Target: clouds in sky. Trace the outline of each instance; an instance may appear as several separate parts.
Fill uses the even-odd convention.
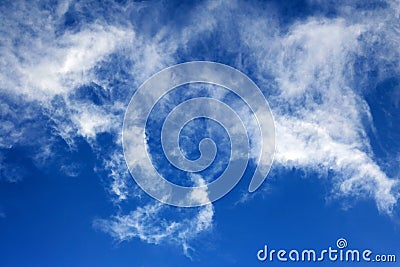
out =
[[[332,172],[332,197],[372,197],[382,213],[391,214],[399,199],[399,177],[387,175],[386,166],[380,165],[369,138],[369,130],[374,127],[374,119],[365,95],[375,90],[376,84],[390,77],[399,76],[400,44],[400,5],[398,1],[385,2],[373,11],[362,1],[353,1],[349,4],[334,5],[334,16],[326,16],[324,10],[328,4],[324,1],[310,1],[310,5],[320,12],[285,23],[279,20],[278,9],[273,3],[259,5],[238,1],[210,1],[197,4],[190,8],[183,6],[172,7],[163,2],[153,4],[149,2],[125,4],[108,3],[101,8],[89,2],[60,1],[56,9],[37,2],[32,3],[17,1],[1,5],[0,44],[0,94],[3,100],[0,104],[0,179],[12,182],[20,181],[23,175],[15,167],[6,164],[3,153],[16,145],[35,145],[42,148],[33,157],[37,159],[51,157],[55,149],[54,142],[61,139],[70,150],[76,149],[76,139],[86,140],[99,160],[100,169],[105,170],[110,178],[106,185],[118,211],[108,219],[98,219],[93,224],[122,242],[135,237],[149,243],[173,242],[182,245],[187,254],[191,239],[212,228],[214,209],[212,205],[194,209],[188,214],[146,199],[130,179],[122,153],[121,134],[123,115],[135,88],[156,72],[170,65],[184,61],[203,59],[225,63],[238,68],[253,78],[268,98],[276,123],[276,168],[304,168],[325,178]],[[112,146],[104,147],[97,137],[103,133],[112,135]],[[117,207],[133,198],[139,204],[131,210],[122,210]],[[177,21],[163,15],[163,9],[177,8]],[[76,166],[65,165],[61,171],[73,174],[79,173]],[[176,218],[165,217],[166,211],[178,214]],[[43,133],[46,137],[32,138],[35,132]],[[387,165],[398,165],[400,155]]]
[[[186,256],[190,257],[191,250],[196,249],[191,247],[190,242],[200,234],[208,231],[212,229],[212,225],[214,214],[214,209],[212,203],[190,212],[177,210],[159,202],[154,202],[139,207],[127,214],[121,215],[115,215],[110,219],[99,219],[94,221],[94,227],[108,233],[120,242],[129,240],[133,238],[139,238],[143,241],[153,244],[177,244],[181,245]],[[173,215],[171,218],[171,212]]]
[[[335,183],[334,194],[338,196],[345,195],[365,196],[374,197],[380,211],[391,213],[398,200],[399,194],[397,186],[399,177],[388,177],[380,166],[376,164],[366,129],[372,122],[371,114],[369,107],[362,94],[365,89],[354,83],[356,68],[354,62],[357,57],[368,57],[363,41],[364,36],[368,34],[375,34],[375,26],[366,18],[351,24],[347,20],[314,18],[298,25],[294,25],[282,41],[282,52],[278,59],[277,78],[280,95],[284,98],[278,100],[279,104],[277,111],[277,132],[278,139],[276,161],[285,166],[294,166],[309,167],[326,173],[330,171],[335,171]],[[286,114],[288,109],[291,110],[290,115]]]
[[[336,173],[335,178],[338,186],[334,189],[337,195],[345,194],[366,195],[374,197],[380,210],[390,213],[397,200],[396,193],[393,189],[397,182],[387,176],[374,161],[367,134],[364,127],[364,123],[371,123],[371,115],[368,105],[358,92],[350,87],[354,73],[352,61],[361,51],[358,39],[366,29],[361,25],[348,25],[342,20],[325,20],[315,19],[301,25],[294,26],[291,31],[282,41],[282,51],[277,69],[278,77],[277,81],[280,92],[279,106],[276,119],[278,141],[276,158],[277,162],[287,167],[293,166],[310,167],[326,173],[331,170]],[[289,108],[291,113],[287,114]]]

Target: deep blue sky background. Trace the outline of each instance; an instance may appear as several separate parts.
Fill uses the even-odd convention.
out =
[[[0,52],[1,56],[0,113],[0,266],[254,266],[261,265],[284,266],[292,263],[258,262],[255,254],[266,244],[276,249],[323,249],[335,245],[337,238],[346,238],[350,248],[371,249],[375,253],[400,255],[399,184],[394,185],[386,192],[387,181],[399,181],[400,143],[400,117],[399,22],[400,6],[396,2],[354,0],[339,4],[329,1],[152,1],[50,1],[44,2],[2,1],[0,5]],[[157,203],[141,191],[130,177],[123,159],[120,138],[124,111],[137,87],[153,74],[168,66],[192,60],[210,60],[236,67],[255,81],[270,102],[277,124],[277,159],[268,178],[255,194],[246,194],[251,175],[247,173],[231,193],[213,204],[212,220],[206,221],[204,229],[196,231],[193,222],[201,209],[183,209],[164,207],[157,213],[135,217],[131,212],[157,207]],[[337,104],[337,110],[328,113],[338,119],[339,136],[332,128],[326,131],[333,141],[323,148],[314,144],[314,132],[290,127],[291,123],[312,123],[317,130],[328,128],[323,110]],[[177,231],[157,237],[171,221],[181,223]],[[362,169],[367,170],[347,192],[343,187]],[[360,162],[352,160],[359,150],[365,158]],[[314,265],[342,266],[342,263],[323,262]],[[398,266],[398,263],[370,264],[374,266]],[[320,44],[321,50],[313,51],[314,39]],[[342,154],[338,144],[350,144]],[[121,222],[120,218],[131,218],[132,224]],[[298,148],[299,154],[289,152],[288,147]],[[291,131],[298,133],[293,135],[280,135]],[[312,56],[321,53],[323,60]]]

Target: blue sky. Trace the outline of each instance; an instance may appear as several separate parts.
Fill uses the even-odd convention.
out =
[[[339,266],[340,262],[299,263],[258,262],[256,253],[266,245],[276,249],[324,249],[335,245],[338,238],[345,238],[351,249],[370,249],[376,254],[395,254],[400,261],[399,179],[400,175],[400,68],[400,3],[396,1],[308,1],[0,1],[0,266],[263,266],[308,265]],[[124,159],[121,136],[125,111],[134,92],[151,76],[169,66],[195,60],[206,60],[225,64],[240,70],[256,83],[268,101],[275,120],[276,142],[275,159],[268,177],[255,193],[246,192],[255,166],[250,165],[241,181],[229,194],[212,204],[195,208],[177,208],[162,204],[142,191],[131,177]],[[163,155],[158,138],[165,112],[184,99],[206,95],[219,98],[218,88],[199,88],[189,86],[183,91],[176,90],[154,107],[146,132],[151,141],[148,148],[158,170],[172,176],[176,183],[188,183],[188,176],[170,166]],[[219,151],[215,163],[199,175],[207,182],[216,178],[226,164],[229,147],[225,145],[227,134],[218,124],[198,119],[183,129],[181,143],[183,151],[191,158],[196,158],[200,152],[189,148],[205,137],[215,138]],[[397,266],[399,263],[367,263],[372,266]],[[235,105],[234,97],[227,95],[223,99]],[[356,266],[365,263],[345,263]]]

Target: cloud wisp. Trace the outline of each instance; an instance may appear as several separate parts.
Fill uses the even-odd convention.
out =
[[[60,1],[56,9],[39,3],[16,2],[0,5],[1,22],[0,27],[0,94],[3,101],[0,105],[0,180],[19,183],[24,177],[14,166],[8,165],[3,152],[16,146],[30,146],[33,142],[42,149],[31,157],[40,163],[51,157],[62,139],[67,150],[78,150],[76,140],[86,140],[98,158],[98,173],[109,177],[103,179],[118,210],[111,218],[95,220],[94,225],[121,241],[137,238],[152,244],[171,243],[182,245],[186,254],[190,256],[190,240],[213,228],[214,207],[210,205],[194,209],[188,214],[147,199],[131,180],[122,154],[121,135],[123,116],[130,98],[138,86],[155,73],[168,66],[190,60],[206,60],[222,62],[242,70],[254,79],[267,97],[274,115],[276,127],[276,168],[287,169],[292,167],[306,169],[324,178],[333,171],[331,195],[336,198],[349,197],[355,198],[368,197],[374,199],[380,212],[391,215],[399,202],[399,177],[389,175],[371,144],[369,130],[375,128],[373,114],[365,95],[373,93],[378,83],[392,77],[399,77],[400,44],[399,25],[400,8],[398,1],[390,1],[373,11],[362,5],[350,4],[334,6],[335,16],[325,16],[324,9],[332,6],[318,1],[308,1],[318,12],[284,23],[276,18],[277,7],[266,3],[263,9],[245,1],[205,2],[192,7],[180,6],[180,24],[163,13],[164,8],[176,8],[164,3],[152,3],[108,4],[107,9],[114,14],[110,16],[102,12],[106,7],[91,10],[87,6],[90,1]],[[79,177],[78,165],[64,165],[60,171]],[[112,142],[106,146],[98,138],[103,134],[110,134]],[[194,182],[201,184],[207,177],[192,177]],[[41,138],[32,138],[32,132],[43,133]],[[125,208],[133,198],[136,208]],[[386,164],[398,165],[398,157]]]

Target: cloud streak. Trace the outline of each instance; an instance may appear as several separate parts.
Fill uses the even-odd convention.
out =
[[[98,158],[97,173],[109,175],[104,180],[118,211],[108,219],[98,219],[93,224],[121,242],[136,238],[152,244],[175,243],[183,246],[185,253],[189,255],[190,241],[213,228],[214,209],[212,205],[194,209],[185,217],[180,211],[146,199],[131,180],[122,156],[121,131],[124,111],[135,88],[156,72],[170,65],[184,61],[204,59],[228,64],[242,70],[255,80],[269,100],[276,122],[276,167],[281,169],[296,168],[307,169],[324,178],[332,171],[332,197],[369,197],[374,199],[380,212],[392,214],[399,199],[399,177],[388,175],[385,166],[381,165],[369,138],[369,129],[374,127],[374,118],[364,94],[373,93],[379,82],[399,74],[400,47],[399,22],[400,10],[398,1],[390,1],[373,11],[355,1],[345,5],[334,5],[335,16],[324,16],[325,8],[334,8],[319,1],[309,1],[319,12],[285,23],[276,18],[278,7],[266,3],[263,9],[246,2],[238,1],[219,3],[212,1],[197,4],[192,8],[180,7],[179,25],[171,18],[162,16],[167,5],[147,3],[111,4],[106,8],[114,15],[106,16],[104,6],[91,10],[86,7],[90,1],[61,1],[55,10],[35,2],[31,4],[20,1],[0,6],[0,13],[4,21],[0,25],[0,94],[3,101],[0,105],[0,153],[17,145],[26,146],[33,142],[44,149],[31,157],[44,158],[51,157],[55,144],[62,140],[70,151],[77,150],[76,140],[86,140]],[[6,163],[4,156],[0,154],[0,166],[1,179],[11,182],[21,181],[23,175]],[[97,138],[102,134],[110,134],[113,144],[105,148]],[[133,198],[137,207],[121,211]],[[41,132],[47,138],[32,138],[31,132]],[[168,212],[176,213],[178,219],[165,216]],[[79,171],[74,167],[71,176],[79,175]],[[398,164],[398,159],[387,163],[391,165]],[[85,15],[83,19],[76,10],[81,10]],[[68,167],[64,167],[64,172],[69,173]],[[194,176],[193,181],[202,182]],[[207,197],[202,193],[196,197]]]
[[[183,216],[177,213],[177,210],[171,210],[172,208],[159,202],[153,202],[140,207],[126,214],[119,214],[115,215],[110,219],[98,219],[94,221],[94,227],[108,233],[113,237],[120,242],[127,241],[136,238],[151,244],[169,244],[182,246],[185,255],[191,257],[191,251],[196,248],[191,246],[190,242],[200,234],[211,230],[214,216],[214,207],[210,204],[191,211],[195,214]],[[168,215],[168,211],[176,215],[171,218]]]

